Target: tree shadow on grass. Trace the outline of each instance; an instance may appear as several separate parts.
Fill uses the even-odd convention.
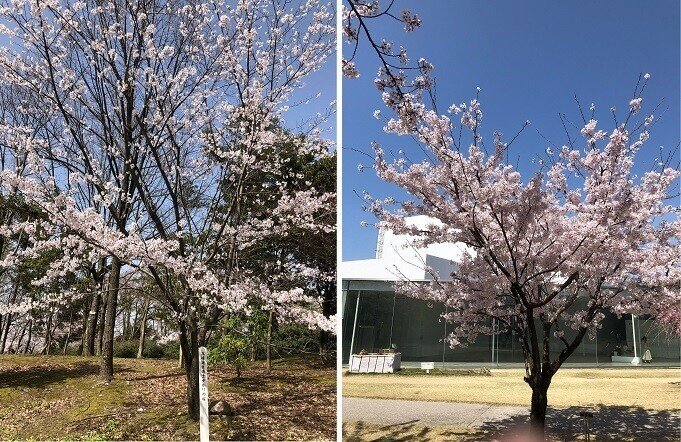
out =
[[[186,375],[181,372],[177,372],[173,373],[169,373],[157,375],[152,375],[137,377],[134,376],[126,378],[126,380],[131,382],[144,381],[159,379],[172,378],[179,377],[183,377]]]
[[[586,411],[592,413],[593,417],[588,419],[588,426],[592,440],[603,441],[642,440],[649,441],[681,441],[679,431],[681,423],[680,411],[666,410],[662,411],[648,410],[639,407],[607,406],[602,404],[594,407],[572,407],[561,409],[549,408],[546,421],[546,432],[551,440],[563,441],[584,440],[585,429],[584,420],[580,413]],[[528,430],[528,416],[517,415],[509,418],[484,423],[479,429],[487,433],[490,440],[503,440]]]
[[[336,429],[335,396],[336,390],[335,385],[318,385],[314,379],[301,375],[296,375],[289,371],[274,370],[268,374],[263,372],[247,373],[239,379],[220,376],[216,376],[226,388],[225,392],[214,391],[213,400],[225,400],[235,407],[235,414],[230,426],[232,431],[231,437],[240,440],[253,440],[272,439],[277,440],[303,437],[310,439],[331,438],[330,433]],[[293,432],[289,434],[281,433],[285,429]]]
[[[11,366],[0,369],[0,388],[44,388],[54,383],[64,382],[65,380],[99,374],[99,366],[97,362],[82,361],[78,361],[67,365],[61,364],[46,364],[26,366]],[[117,364],[114,367],[114,374],[130,370]]]

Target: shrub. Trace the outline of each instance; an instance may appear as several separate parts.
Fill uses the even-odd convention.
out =
[[[287,324],[281,324],[272,335],[272,343],[279,348],[279,351],[286,354],[295,354],[299,351],[314,353],[319,353],[319,332],[315,330],[311,330],[306,326]]]
[[[154,341],[149,340],[145,342],[145,347],[142,355],[146,358],[162,358],[166,357],[165,352],[165,348],[161,346]]]
[[[217,341],[215,345],[208,348],[208,362],[213,365],[222,364],[230,366],[236,370],[237,377],[241,377],[241,371],[246,365],[248,358],[249,348],[248,341],[243,338],[225,334]]]
[[[136,340],[132,341],[118,341],[114,342],[114,357],[123,358],[136,358],[137,352],[139,342]]]
[[[179,341],[170,342],[163,344],[159,344],[155,343],[156,346],[161,349],[162,353],[162,357],[166,359],[179,359],[180,347]]]

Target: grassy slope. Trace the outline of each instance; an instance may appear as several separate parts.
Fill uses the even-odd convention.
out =
[[[549,405],[557,408],[577,406],[615,406],[638,407],[651,410],[681,410],[681,369],[632,368],[628,369],[562,369],[556,375],[549,390]],[[524,371],[519,369],[492,369],[492,376],[441,376],[347,375],[343,377],[343,396],[377,398],[502,404],[529,406],[531,391],[523,379]]]
[[[198,439],[198,424],[187,420],[185,397],[186,385],[183,370],[177,368],[175,361],[115,359],[116,378],[110,385],[98,382],[98,358],[59,356],[32,356],[0,355],[0,440],[16,439],[117,440],[126,439],[139,440]],[[335,371],[333,367],[320,367],[313,361],[291,359],[276,362],[272,374],[267,376],[260,361],[246,369],[241,379],[236,379],[233,373],[224,369],[209,370],[209,392],[211,400],[224,399],[236,410],[232,419],[211,418],[212,439],[335,439]]]

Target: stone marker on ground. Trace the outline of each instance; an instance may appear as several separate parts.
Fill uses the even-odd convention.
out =
[[[210,415],[227,416],[231,416],[233,413],[231,406],[226,402],[222,400],[215,402],[210,408]]]

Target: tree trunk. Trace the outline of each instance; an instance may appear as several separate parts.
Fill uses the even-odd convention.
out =
[[[9,327],[11,323],[12,317],[12,315],[8,313],[5,317],[5,322],[4,326],[2,330],[0,330],[0,354],[3,354],[5,349],[7,336],[9,331]]]
[[[268,318],[268,325],[266,343],[266,361],[267,373],[271,372],[272,367],[271,354],[271,339],[273,319],[273,311],[270,311]]]
[[[130,320],[129,322],[129,319],[131,315],[130,309],[129,311],[124,305],[123,310],[123,323],[122,338],[123,342],[128,340]]]
[[[17,354],[20,353],[21,344],[25,335],[26,330],[28,325],[28,322],[24,322],[20,336],[16,346],[16,352]]]
[[[200,416],[199,401],[199,365],[198,348],[199,350],[197,319],[195,313],[190,313],[188,320],[189,331],[184,323],[180,322],[180,341],[185,369],[187,384],[187,394],[188,416],[191,421],[198,421]]]
[[[89,303],[84,303],[83,307],[82,318],[82,324],[80,341],[77,352],[77,356],[83,356],[85,353],[86,337],[87,327],[89,312]]]
[[[95,356],[95,340],[97,335],[98,325],[98,320],[100,307],[102,296],[97,290],[93,295],[87,317],[86,335],[85,339],[86,347],[86,354],[89,356]]]
[[[147,300],[144,309],[143,314],[141,318],[140,329],[139,342],[137,354],[137,358],[142,358],[145,344],[146,325],[148,313],[150,302],[151,301]]]
[[[533,432],[538,436],[544,436],[544,432],[546,416],[547,406],[548,403],[547,398],[548,385],[546,385],[542,382],[532,388],[532,393],[530,417],[530,424]]]
[[[31,344],[32,332],[33,318],[30,318],[29,320],[28,335],[26,345],[24,349],[23,353],[26,354],[29,352],[30,344]]]
[[[329,339],[329,334],[328,332],[324,330],[320,330],[319,333],[319,352],[320,356],[325,357]]]
[[[42,354],[49,355],[50,353],[51,342],[52,332],[52,326],[53,312],[51,309],[47,324],[45,342],[43,349],[41,352]]]
[[[137,333],[141,330],[139,330],[138,323],[141,317],[139,308],[141,307],[137,301],[133,305],[133,310],[129,316],[130,321],[129,334],[129,339],[132,340],[138,337]],[[134,316],[132,315],[134,311]]]
[[[0,344],[0,354],[4,353],[10,325],[11,325],[12,317],[11,313],[7,313],[5,317],[4,330],[0,330],[1,343]],[[15,280],[12,294],[8,301],[8,306],[12,303],[16,301],[19,289],[19,283]]]
[[[120,281],[121,262],[115,256],[112,260],[110,277],[109,278],[107,302],[103,335],[102,350],[100,366],[100,379],[105,382],[110,382],[113,378],[113,353],[116,313],[118,293]]]
[[[185,367],[187,379],[187,401],[189,419],[193,421],[199,421],[200,414],[199,391],[199,368],[198,347],[196,347],[196,353],[192,356],[190,364]],[[194,346],[192,345],[192,351]]]
[[[106,288],[102,293],[102,298],[100,308],[98,313],[97,326],[97,335],[95,343],[95,353],[98,357],[102,354],[102,350],[105,320],[104,319],[107,305],[108,301],[108,282]]]
[[[71,310],[69,319],[69,323],[68,330],[63,350],[63,355],[66,355],[69,342],[72,330],[73,318],[73,310]]]
[[[322,305],[322,313],[327,319],[336,312],[336,304],[335,300],[336,286],[335,282],[326,285],[322,291],[322,296],[323,300]],[[324,330],[320,330],[319,335],[319,349],[320,355],[324,359],[327,357],[329,342],[331,338],[331,333]]]

